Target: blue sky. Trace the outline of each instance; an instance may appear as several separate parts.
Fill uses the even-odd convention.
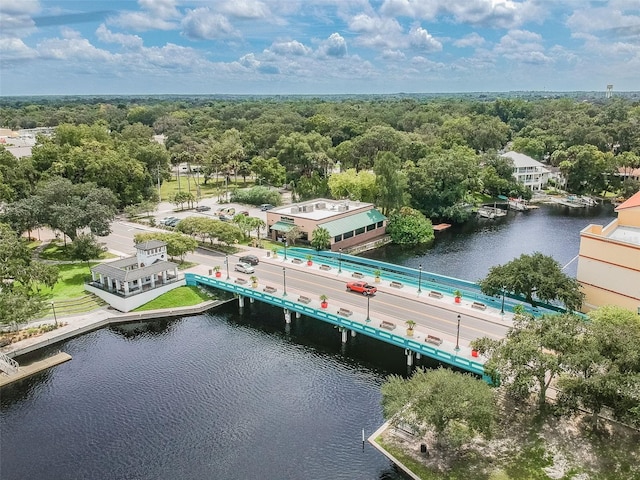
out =
[[[351,94],[536,90],[558,91],[589,90],[604,91],[607,84],[614,84],[614,91],[640,90],[640,0],[587,1],[583,0],[204,0],[0,0],[0,95],[83,94]]]

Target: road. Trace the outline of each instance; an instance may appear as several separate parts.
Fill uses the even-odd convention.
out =
[[[320,271],[316,266],[307,268],[306,264],[293,265],[289,259],[286,263],[282,257],[277,258],[267,257],[267,250],[251,249],[262,260],[255,268],[261,286],[270,285],[282,291],[285,281],[288,295],[294,298],[301,294],[315,299],[324,294],[329,298],[329,309],[333,311],[343,307],[366,316],[368,301],[370,318],[374,324],[383,320],[391,320],[401,328],[407,320],[415,321],[417,330],[428,330],[455,344],[457,330],[457,316],[461,315],[459,342],[461,346],[468,346],[469,341],[480,337],[503,338],[511,324],[511,319],[490,308],[481,312],[470,308],[470,303],[455,304],[452,298],[447,296],[440,300],[431,298],[424,291],[419,295],[416,289],[406,286],[400,290],[391,287],[384,280],[377,285],[378,293],[367,300],[366,296],[353,292],[346,292],[346,282],[352,280],[347,260],[342,262],[343,271],[339,274],[335,271]],[[157,229],[131,223],[117,221],[112,224],[112,234],[104,239],[110,250],[122,255],[134,254],[133,238],[135,234]],[[196,253],[186,255],[188,260],[203,265],[202,271],[208,272],[209,267],[220,266],[224,279],[227,274],[224,255],[199,249]],[[249,279],[250,275],[234,272],[233,267],[243,253],[229,256],[229,275],[233,278],[240,277]],[[369,283],[374,280],[365,278]]]

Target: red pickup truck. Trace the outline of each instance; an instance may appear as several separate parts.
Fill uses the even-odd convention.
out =
[[[364,281],[357,281],[353,282],[346,283],[346,290],[361,293],[366,296],[370,295],[374,295],[377,291],[376,287],[369,284]]]

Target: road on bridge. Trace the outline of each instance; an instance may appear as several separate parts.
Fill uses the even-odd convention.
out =
[[[261,260],[255,269],[261,288],[267,285],[275,287],[282,293],[285,281],[288,296],[295,300],[300,294],[318,301],[320,294],[329,297],[329,311],[335,313],[341,307],[366,316],[369,302],[369,316],[373,325],[378,325],[384,320],[396,323],[400,334],[405,328],[405,321],[412,320],[416,322],[415,331],[431,334],[455,344],[458,325],[456,316],[460,315],[459,346],[468,347],[468,342],[479,337],[503,338],[512,324],[512,317],[489,307],[484,312],[471,308],[471,302],[456,304],[451,296],[446,295],[441,299],[430,298],[425,290],[419,295],[416,288],[407,285],[400,289],[390,287],[389,282],[384,280],[375,284],[378,288],[377,294],[369,298],[358,293],[346,291],[346,282],[353,280],[348,262],[343,260],[341,274],[336,269],[321,271],[316,264],[309,268],[305,263],[293,264],[290,257],[286,262],[281,254],[278,258],[267,257],[267,250],[250,249],[250,253],[256,254]],[[125,255],[134,254],[133,237],[136,233],[159,230],[132,223],[115,221],[112,225],[112,232],[105,240],[109,250]],[[222,278],[226,278],[225,255],[199,248],[196,253],[186,255],[188,260],[201,265],[197,273],[207,274],[209,269],[217,265],[222,267]],[[229,274],[231,278],[247,278],[251,276],[234,271],[233,266],[246,251],[239,254],[229,256]],[[364,277],[373,285],[374,279]]]

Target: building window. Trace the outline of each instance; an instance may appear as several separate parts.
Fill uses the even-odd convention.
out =
[[[371,224],[366,227],[367,231],[371,231],[375,229],[376,228],[376,224]]]
[[[354,236],[354,232],[352,231],[348,232],[346,232],[343,234],[343,238],[346,239],[350,238]]]
[[[334,243],[338,243],[338,242],[342,241],[342,235],[339,235],[334,237]]]
[[[365,227],[360,227],[362,228],[358,228],[355,232],[356,235],[360,235],[364,233],[365,231]]]
[[[381,221],[377,223],[376,228],[382,228],[383,226],[383,221]]]

